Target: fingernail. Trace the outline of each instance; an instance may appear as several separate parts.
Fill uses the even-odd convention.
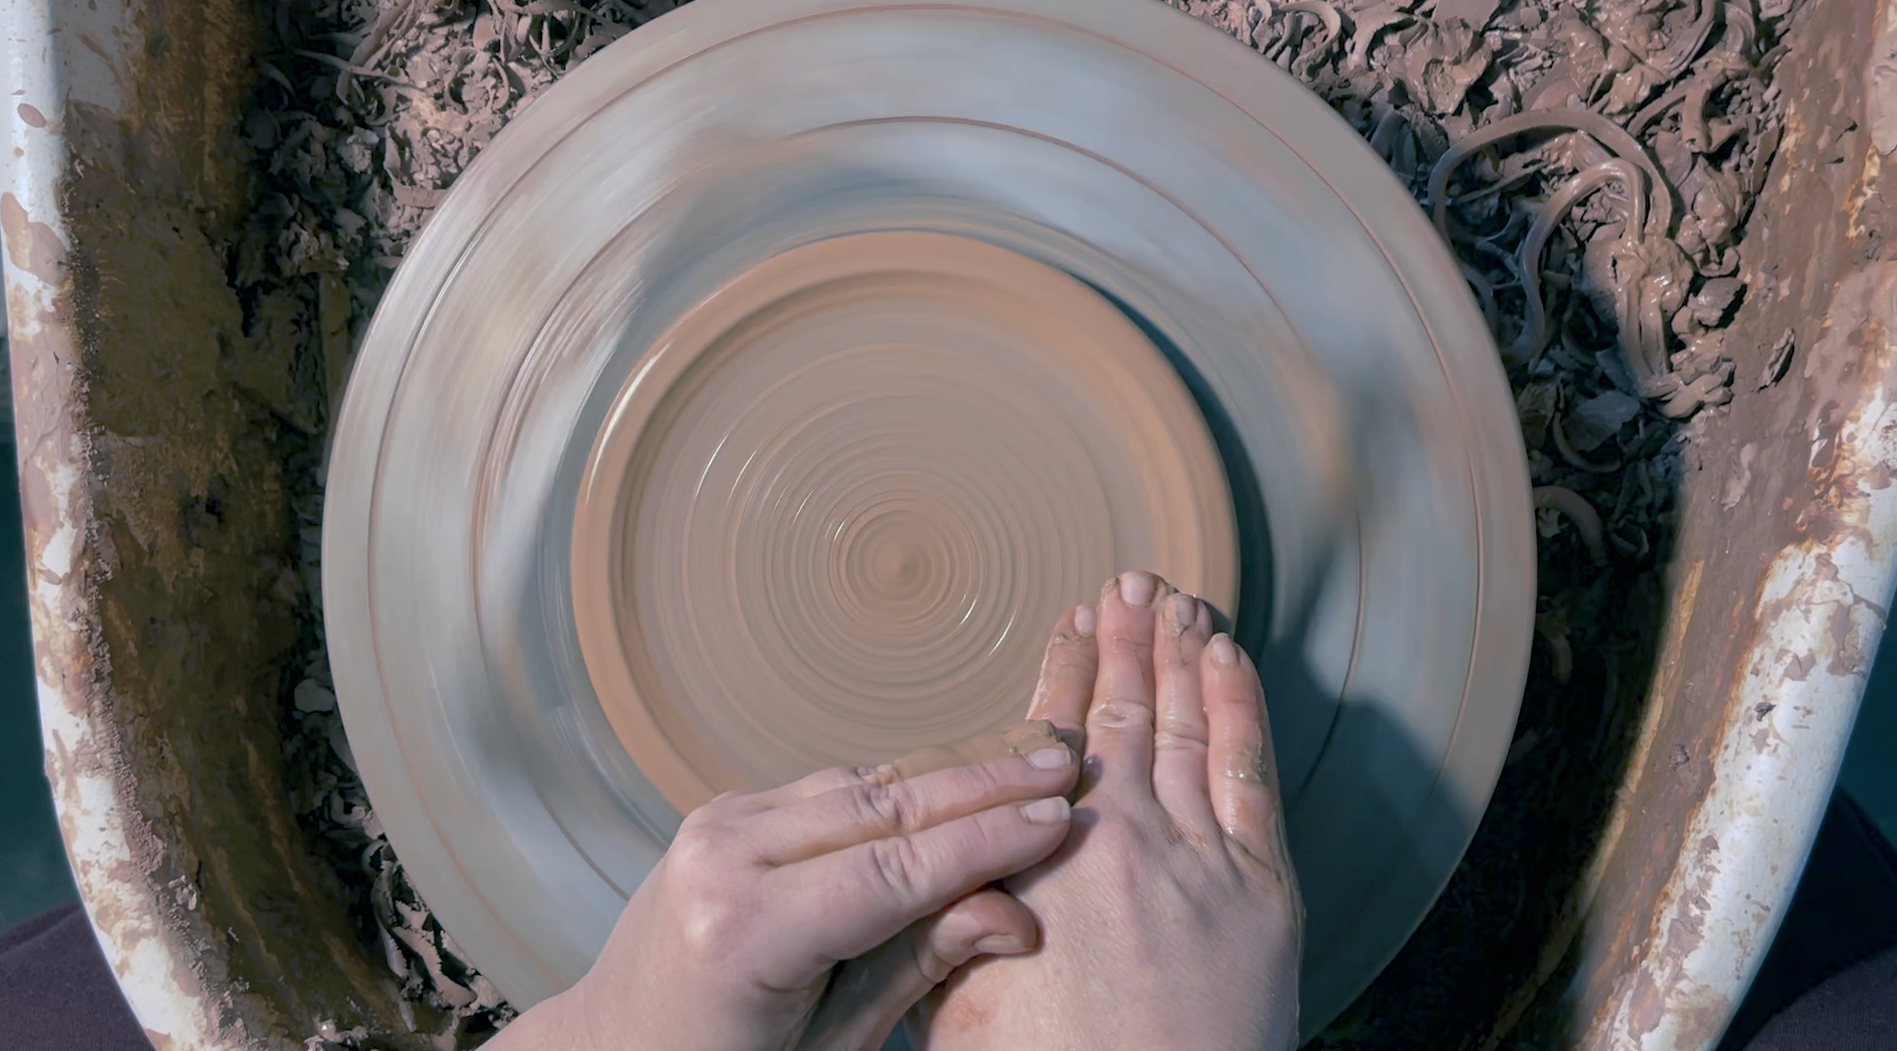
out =
[[[1157,579],[1151,574],[1141,571],[1130,571],[1122,574],[1118,579],[1121,597],[1128,604],[1135,607],[1145,607],[1153,601],[1157,590]]]
[[[1071,765],[1073,761],[1073,753],[1067,748],[1063,746],[1035,750],[1026,755],[1027,761],[1036,768],[1050,770],[1063,768]]]
[[[1074,612],[1074,623],[1076,631],[1083,636],[1092,636],[1095,632],[1097,625],[1095,608],[1090,605],[1084,604],[1077,607]]]
[[[1228,667],[1235,666],[1238,661],[1238,652],[1237,648],[1229,636],[1222,633],[1213,637],[1210,643],[1209,648],[1214,662],[1221,666]]]
[[[1069,818],[1070,806],[1065,798],[1056,796],[1037,800],[1024,805],[1020,809],[1023,818],[1030,823],[1048,825],[1061,824]]]
[[[1166,606],[1169,625],[1173,635],[1180,636],[1198,621],[1200,605],[1196,598],[1184,593],[1177,593],[1169,599]]]
[[[975,952],[983,954],[1017,954],[1027,951],[1027,946],[1018,938],[1012,935],[999,934],[983,937],[974,944]]]

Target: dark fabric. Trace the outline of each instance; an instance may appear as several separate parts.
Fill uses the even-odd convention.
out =
[[[1892,1051],[1897,1048],[1897,948],[1832,977],[1774,1017],[1747,1047],[1747,1051]]]
[[[0,1045],[10,1051],[151,1051],[151,1045],[124,1000],[82,909],[74,903],[40,914],[0,933]]]
[[[1832,799],[1784,922],[1721,1046],[1721,1051],[1780,1051],[1809,1046],[1801,1043],[1749,1043],[1775,1017],[1828,980],[1897,946],[1897,854],[1856,804],[1841,791]],[[1897,1034],[1881,1044],[1832,1044],[1825,1051],[1854,1051],[1858,1048],[1897,1049]]]

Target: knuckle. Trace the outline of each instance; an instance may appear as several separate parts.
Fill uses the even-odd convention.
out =
[[[966,801],[977,802],[995,798],[1013,785],[1017,778],[1009,775],[1018,773],[1021,763],[1016,757],[1007,757],[979,763],[966,769],[966,782],[958,784],[956,794]]]
[[[703,809],[686,818],[667,851],[671,868],[689,878],[715,873],[733,867],[730,855],[733,847],[732,838],[727,827],[703,817]]]
[[[1083,654],[1073,647],[1059,647],[1049,651],[1043,661],[1043,677],[1069,685],[1090,685],[1092,677],[1095,673],[1095,661],[1087,654]]]
[[[1141,666],[1151,665],[1155,649],[1149,627],[1143,634],[1122,626],[1104,634],[1104,640],[1115,659],[1131,661]]]
[[[1188,730],[1176,728],[1161,727],[1155,731],[1154,746],[1156,751],[1187,751],[1206,752],[1209,746],[1203,737]]]
[[[867,853],[870,864],[870,876],[880,889],[899,900],[909,900],[915,895],[921,875],[921,859],[914,843],[905,836],[876,840],[870,844]]]
[[[1094,676],[1091,668],[1082,668],[1076,665],[1047,666],[1036,685],[1035,696],[1040,700],[1059,698],[1084,699],[1091,691]]]
[[[851,794],[857,809],[859,822],[866,827],[889,833],[906,831],[914,808],[910,802],[913,792],[907,782],[884,782],[870,781],[852,790]]]
[[[1090,726],[1106,729],[1135,729],[1143,727],[1151,728],[1153,720],[1153,710],[1147,705],[1125,698],[1110,696],[1097,701],[1089,711],[1088,722]]]
[[[697,958],[715,958],[738,944],[748,926],[745,919],[745,912],[733,896],[714,886],[698,886],[687,892],[673,909],[683,946]]]
[[[686,814],[681,823],[680,834],[699,829],[717,826],[724,823],[730,810],[736,809],[737,802],[741,797],[736,793],[725,793],[702,805]]]
[[[1143,828],[1128,818],[1104,816],[1089,834],[1090,850],[1095,842],[1099,845],[1098,857],[1103,860],[1103,877],[1116,887],[1137,887],[1151,880],[1154,863],[1166,846],[1165,837],[1154,830]]]

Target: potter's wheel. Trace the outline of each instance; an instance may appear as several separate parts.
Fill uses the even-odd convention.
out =
[[[1526,465],[1496,350],[1448,255],[1410,199],[1342,121],[1279,70],[1215,31],[1152,0],[714,0],[663,17],[578,68],[507,129],[457,184],[395,278],[361,351],[330,454],[324,557],[328,645],[353,751],[378,812],[413,880],[469,959],[523,1007],[582,975],[685,810],[725,789],[764,786],[828,764],[873,762],[1021,717],[1048,625],[1120,567],[1146,566],[1236,612],[1240,638],[1261,654],[1309,919],[1303,1020],[1320,1027],[1365,986],[1418,923],[1472,835],[1508,746],[1526,663],[1535,596]]]

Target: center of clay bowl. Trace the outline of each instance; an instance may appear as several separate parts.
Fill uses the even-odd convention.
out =
[[[856,529],[838,542],[835,559],[842,571],[849,574],[848,584],[879,617],[903,617],[942,599],[941,587],[950,579],[946,571],[950,556],[947,538],[923,508],[893,507],[866,514]]]
[[[767,787],[829,765],[878,763],[923,746],[1005,726],[1025,716],[1049,626],[1120,567],[1148,567],[1228,608],[1236,592],[1236,536],[1224,472],[1201,414],[1165,358],[1119,310],[1067,274],[984,242],[938,234],[880,233],[839,238],[787,252],[747,271],[682,319],[634,370],[594,448],[577,510],[573,564],[575,611],[588,670],[621,743],[665,797],[683,812],[726,790]]]

